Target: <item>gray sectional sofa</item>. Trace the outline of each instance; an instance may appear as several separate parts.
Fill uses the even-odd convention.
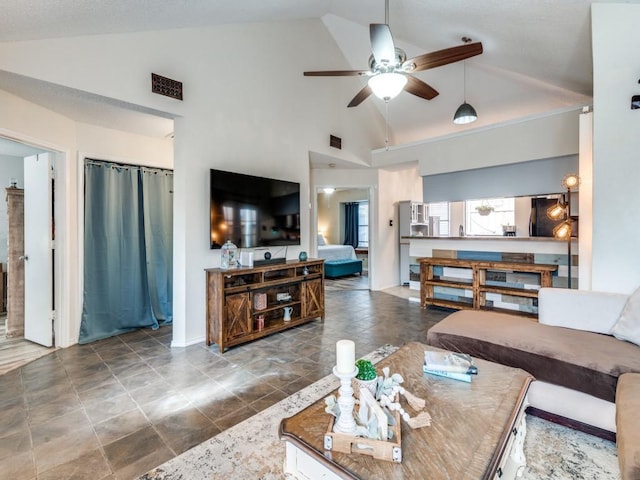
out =
[[[447,317],[429,330],[426,343],[439,348],[468,353],[473,356],[526,370],[536,378],[529,391],[528,400],[531,406],[557,421],[607,436],[605,432],[617,433],[618,453],[623,479],[640,479],[640,427],[637,412],[640,408],[640,374],[631,372],[640,372],[640,346],[612,335],[623,312],[628,311],[629,295],[550,288],[542,288],[539,293],[539,320],[515,315],[485,311],[460,310]]]

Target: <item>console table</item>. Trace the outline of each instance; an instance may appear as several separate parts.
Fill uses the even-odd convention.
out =
[[[279,435],[286,443],[285,472],[299,479],[423,479],[494,480],[515,479],[525,463],[523,448],[526,429],[525,420],[526,395],[533,377],[525,371],[481,360],[474,360],[480,373],[469,383],[422,373],[424,351],[435,348],[412,341],[375,365],[379,371],[387,365],[391,372],[401,374],[404,379],[403,386],[412,393],[426,400],[426,410],[432,415],[432,425],[413,430],[402,421],[402,463],[378,460],[366,454],[356,453],[349,454],[324,450],[324,435],[328,429],[329,415],[324,410],[325,404],[322,398],[294,416],[281,420]]]
[[[537,289],[530,289],[501,285],[495,285],[487,284],[487,271],[500,271],[530,273],[539,274],[539,287],[552,287],[552,272],[556,271],[558,266],[554,264],[542,264],[496,261],[469,260],[432,257],[418,258],[420,266],[420,290],[422,306],[433,305],[459,309],[487,309],[486,293],[494,293],[537,299],[538,295]],[[445,287],[469,291],[471,295],[469,303],[436,298],[434,294],[434,287]],[[449,267],[469,270],[470,278],[458,280],[438,278],[434,273],[434,267]],[[524,313],[511,310],[507,310],[511,313]]]
[[[227,347],[247,342],[280,331],[309,322],[317,318],[324,319],[324,276],[323,269],[324,259],[311,259],[306,261],[288,261],[284,263],[248,268],[224,269],[218,268],[206,269],[207,295],[207,308],[206,331],[207,346],[216,343],[222,353]],[[285,308],[289,313],[285,320]]]

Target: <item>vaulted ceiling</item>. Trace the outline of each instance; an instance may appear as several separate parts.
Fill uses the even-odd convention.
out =
[[[373,97],[365,101],[375,103],[382,115],[386,116],[396,143],[403,144],[562,110],[590,104],[592,95],[592,74],[590,16],[591,0],[390,0],[389,23],[396,45],[404,49],[409,57],[462,44],[461,37],[466,36],[483,43],[485,53],[466,61],[466,99],[478,110],[479,120],[467,126],[456,126],[451,122],[454,112],[463,99],[463,61],[414,74],[441,93],[430,102],[403,92],[386,107],[384,102]],[[367,69],[370,52],[368,25],[385,21],[384,0],[250,0],[230,2],[206,0],[155,0],[151,2],[123,0],[8,0],[3,2],[0,20],[0,42],[238,23],[320,18],[353,69]],[[34,101],[81,121],[101,116],[117,128],[129,127],[139,133],[160,135],[166,120],[132,106],[80,94],[54,86],[25,81],[0,71],[0,88]],[[360,88],[351,78],[308,78],[309,82],[342,82],[345,107]],[[338,65],[316,63],[311,57],[299,70],[343,69],[344,59]]]

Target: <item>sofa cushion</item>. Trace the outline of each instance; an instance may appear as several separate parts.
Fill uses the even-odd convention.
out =
[[[618,375],[627,372],[640,372],[640,347],[618,340],[612,336],[541,324],[533,319],[521,316],[484,311],[461,310],[452,314],[428,330],[427,344],[445,349],[467,353],[479,358],[522,369],[529,372],[537,379],[586,393],[610,402],[614,401]]]
[[[623,340],[628,341],[640,346],[640,288],[638,288],[628,299],[622,311],[618,320],[612,330],[612,334],[617,338]]]
[[[636,480],[640,478],[640,417],[638,413],[640,406],[640,374],[624,374],[619,379],[616,396],[616,419],[618,456],[622,480]]]
[[[543,324],[607,334],[610,334],[630,296],[626,294],[558,288],[541,288],[538,292],[538,322]]]

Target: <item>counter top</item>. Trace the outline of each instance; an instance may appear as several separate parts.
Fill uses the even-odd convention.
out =
[[[498,241],[502,240],[511,241],[527,241],[550,242],[548,241],[557,242],[564,242],[564,240],[557,240],[552,237],[528,237],[506,236],[474,236],[452,237],[445,237],[441,236],[437,237],[427,236],[401,236],[402,239],[417,240],[449,240],[458,241],[481,240],[485,240]],[[573,242],[577,241],[577,238],[572,238]]]

